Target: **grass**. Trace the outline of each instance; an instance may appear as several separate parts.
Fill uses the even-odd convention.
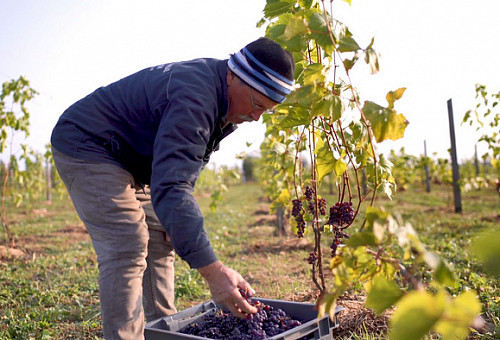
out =
[[[16,237],[16,248],[25,252],[21,257],[5,256],[0,259],[0,339],[97,339],[101,337],[96,258],[89,238],[67,198],[57,198],[49,205],[45,203],[32,203],[31,209],[7,206],[9,224]],[[312,245],[306,240],[300,240],[293,236],[279,237],[274,235],[274,219],[269,214],[269,203],[262,199],[262,193],[255,184],[233,186],[225,195],[216,212],[209,211],[210,196],[201,195],[197,198],[205,218],[206,227],[219,258],[227,265],[240,272],[252,285],[258,296],[292,301],[315,302],[317,293],[310,279],[310,272],[306,259]],[[492,190],[462,193],[463,213],[454,214],[452,189],[441,185],[429,193],[419,190],[412,190],[397,193],[392,201],[380,197],[377,203],[411,223],[430,250],[439,253],[451,263],[459,277],[459,284],[451,290],[475,289],[483,304],[485,318],[493,328],[499,324],[498,282],[483,274],[480,267],[467,251],[471,241],[480,230],[498,227],[500,220],[499,196]],[[181,259],[176,260],[176,304],[179,311],[210,299],[209,291],[197,271],[190,269]],[[345,339],[381,339],[372,326],[379,317],[362,308],[360,296],[353,295],[345,298],[345,303],[349,308],[346,317],[357,317],[358,328],[345,329],[341,336]],[[495,338],[492,330],[477,334],[471,334],[471,338]],[[330,205],[334,199],[327,198]],[[4,233],[1,244],[5,244]],[[350,325],[345,318],[344,325]]]

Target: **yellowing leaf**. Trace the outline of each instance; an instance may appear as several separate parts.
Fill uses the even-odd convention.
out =
[[[342,176],[347,169],[347,164],[341,159],[339,159],[334,162],[334,170],[337,177],[338,177]]]
[[[404,115],[398,113],[391,109],[385,108],[377,104],[370,101],[366,101],[362,110],[368,120],[370,121],[375,138],[379,143],[387,139],[396,140],[404,136],[405,129],[408,123]]]
[[[324,294],[320,299],[317,305],[318,313],[318,317],[320,318],[326,313],[328,313],[329,317],[333,320],[335,315],[336,307],[336,302],[337,296],[333,294]]]
[[[303,82],[304,86],[312,85],[313,86],[319,86],[323,87],[325,82],[326,77],[325,74],[326,70],[327,70],[324,65],[319,63],[314,63],[316,64],[311,64],[307,66],[307,67],[304,71],[304,77]]]
[[[286,40],[290,40],[298,35],[302,35],[310,33],[309,32],[309,28],[308,30],[307,24],[304,18],[299,16],[295,16],[290,19],[290,20],[284,32],[284,37]]]
[[[441,298],[424,291],[412,291],[402,297],[396,305],[396,309],[390,320],[390,327],[389,338],[393,340],[419,340],[432,329],[443,313],[444,308],[444,304]]]
[[[270,207],[271,212],[275,212],[277,207],[283,207],[287,205],[290,202],[291,198],[290,194],[288,190],[289,189],[283,189],[279,196],[273,201]]]
[[[481,305],[474,293],[466,291],[452,300],[449,300],[442,318],[438,322],[435,327],[436,331],[442,334],[444,340],[449,339],[465,339],[469,332],[468,327],[472,324],[474,319],[478,316],[481,311]]]
[[[400,88],[395,91],[391,91],[387,93],[386,98],[389,104],[388,108],[393,109],[394,107],[394,102],[402,97],[406,89],[407,88]]]

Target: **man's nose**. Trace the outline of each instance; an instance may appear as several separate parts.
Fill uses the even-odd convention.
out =
[[[250,114],[250,115],[254,121],[258,121],[262,114],[263,114],[264,110],[253,110]]]

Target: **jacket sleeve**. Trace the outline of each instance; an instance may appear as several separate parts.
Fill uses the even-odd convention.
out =
[[[168,103],[164,107],[154,146],[151,183],[152,201],[157,215],[170,237],[173,246],[179,256],[193,268],[198,268],[215,262],[217,258],[212,248],[207,234],[204,228],[203,218],[198,205],[191,193],[203,167],[203,159],[210,136],[214,128],[218,114],[217,91],[215,81],[207,79],[207,75],[195,70],[187,72],[173,70],[167,89]]]

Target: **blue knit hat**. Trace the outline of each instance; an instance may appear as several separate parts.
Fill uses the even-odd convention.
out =
[[[229,69],[248,85],[277,103],[282,103],[293,89],[294,79],[293,75],[295,68],[295,63],[290,52],[283,49],[279,44],[268,38],[261,38],[249,44],[235,54],[231,55],[228,62]]]

